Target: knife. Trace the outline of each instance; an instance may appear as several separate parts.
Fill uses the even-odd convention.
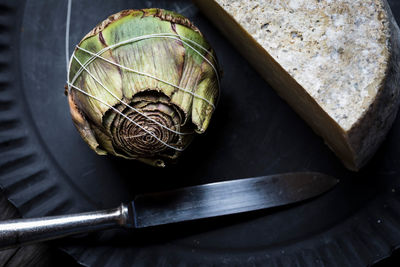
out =
[[[252,211],[290,204],[317,196],[327,191],[338,183],[338,179],[319,173],[303,172],[301,173],[290,173],[220,182],[188,187],[164,192],[139,195],[129,204],[121,204],[118,208],[77,214],[37,218],[17,219],[0,222],[0,248],[5,249],[10,247],[64,237],[70,235],[111,228],[115,227],[142,228],[213,217]]]

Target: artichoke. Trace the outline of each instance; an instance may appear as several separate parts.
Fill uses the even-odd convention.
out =
[[[155,166],[163,167],[169,161],[175,160],[187,146],[196,134],[204,133],[210,122],[219,94],[219,66],[214,52],[199,30],[186,18],[176,13],[160,9],[145,9],[143,10],[125,10],[111,16],[99,24],[83,38],[74,51],[69,64],[68,83],[68,98],[72,119],[81,136],[96,153],[101,155],[110,154],[129,159],[136,159]]]

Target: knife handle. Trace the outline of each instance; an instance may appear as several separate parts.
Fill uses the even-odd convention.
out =
[[[0,249],[4,249],[20,245],[28,244],[59,238],[70,235],[105,229],[120,226],[124,226],[128,225],[129,212],[127,205],[122,204],[117,208],[91,212],[68,215],[43,217],[44,218],[14,219],[0,222]]]

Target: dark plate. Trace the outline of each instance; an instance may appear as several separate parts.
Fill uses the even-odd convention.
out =
[[[341,178],[341,183],[332,191],[319,198],[285,208],[137,231],[112,230],[64,240],[55,243],[76,258],[78,262],[88,266],[170,265],[175,266],[212,265],[325,266],[365,266],[390,255],[391,251],[400,245],[400,130],[400,119],[397,120],[386,141],[369,165],[358,173],[348,172],[323,143],[310,129],[274,92],[198,10],[187,1],[134,1],[130,0],[108,1],[74,1],[71,24],[71,48],[95,25],[109,15],[124,9],[156,6],[181,12],[195,22],[215,48],[224,71],[221,101],[207,134],[196,139],[179,163],[166,169],[154,169],[135,162],[98,156],[83,142],[71,122],[66,98],[63,93],[66,78],[65,61],[65,33],[66,1],[28,1],[0,0],[0,184],[6,191],[9,198],[25,217],[59,214],[114,207],[121,202],[131,200],[136,193],[162,190],[195,184],[294,171],[320,171]],[[400,18],[400,2],[392,0],[391,5],[395,14]]]

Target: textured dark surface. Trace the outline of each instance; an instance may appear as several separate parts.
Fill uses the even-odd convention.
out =
[[[48,251],[47,246],[41,244],[37,245],[18,248],[10,249],[0,252],[0,264],[3,265],[18,266],[15,262],[23,263],[27,263],[31,262],[36,265],[42,264],[44,266],[48,266]],[[17,210],[9,204],[7,200],[0,190],[0,210],[1,208],[0,219],[3,220],[18,217]]]
[[[67,267],[79,266],[74,261],[74,259],[68,255],[58,250],[54,247],[49,246],[46,244],[35,244],[32,245],[5,250],[0,251],[0,266],[15,267],[23,266],[26,267],[42,267],[55,266],[55,264],[60,267],[69,266]],[[11,205],[0,190],[0,220],[3,220],[20,217],[15,207]]]
[[[262,264],[272,266],[365,266],[390,255],[391,251],[400,245],[400,144],[397,138],[400,134],[400,117],[396,122],[387,139],[369,165],[357,174],[346,171],[332,153],[298,116],[286,105],[211,24],[187,1],[96,1],[74,1],[71,25],[71,44],[75,44],[95,25],[109,15],[123,9],[156,6],[175,10],[189,17],[201,29],[215,49],[224,70],[221,101],[208,132],[194,142],[177,165],[163,170],[150,168],[139,163],[95,155],[80,138],[72,124],[63,90],[66,79],[64,41],[66,1],[25,1],[0,0],[0,183],[10,200],[25,217],[59,214],[112,207],[129,200],[138,192],[155,191],[202,183],[295,171],[320,171],[340,178],[341,182],[334,190],[319,198],[289,207],[191,223],[175,225],[135,232],[116,230],[62,240],[51,245],[58,245],[86,266],[179,265],[251,265]],[[392,0],[391,5],[396,17],[400,19],[400,2]]]

